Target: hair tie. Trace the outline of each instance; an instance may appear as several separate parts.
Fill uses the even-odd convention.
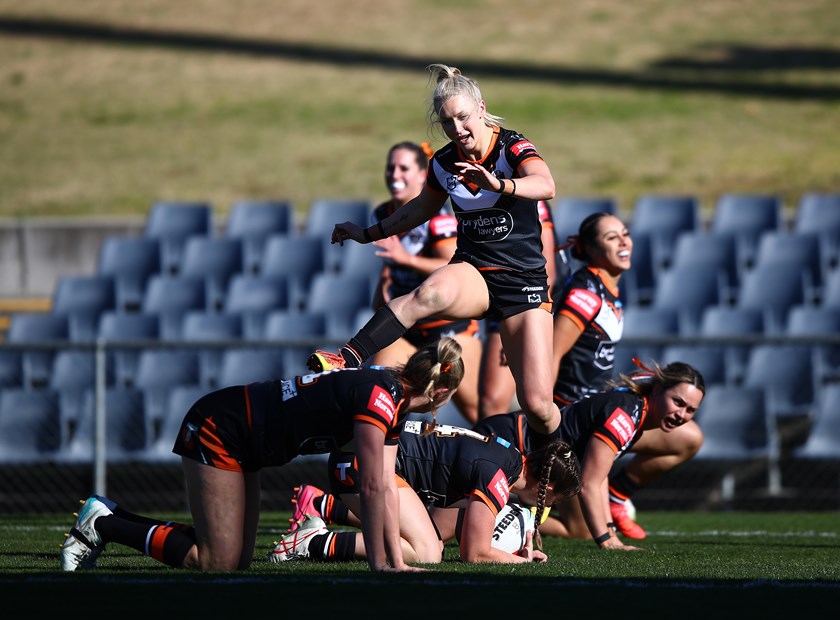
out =
[[[424,141],[419,145],[421,149],[430,160],[434,156],[434,151],[431,146],[431,145],[428,141]]]
[[[451,367],[451,363],[447,363],[443,364],[443,362],[440,366],[440,372],[446,374],[450,373]]]

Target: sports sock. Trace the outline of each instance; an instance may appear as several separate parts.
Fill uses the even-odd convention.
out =
[[[632,497],[632,495],[641,487],[630,480],[624,468],[615,474],[610,476],[609,481],[609,499],[611,502],[623,504]]]
[[[112,542],[124,545],[141,552],[171,567],[180,568],[186,556],[195,543],[195,535],[194,528],[181,524],[156,521],[152,524],[138,522],[122,518],[115,514],[97,518],[95,525],[104,542]]]
[[[345,531],[347,532],[329,532],[325,534],[320,534],[313,537],[309,545],[309,557],[315,560],[324,561],[350,561],[355,560],[355,546],[356,536],[362,534],[355,532]]]

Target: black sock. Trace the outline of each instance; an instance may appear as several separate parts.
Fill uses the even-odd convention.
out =
[[[631,498],[634,493],[641,487],[630,480],[626,473],[626,469],[623,468],[618,472],[610,476],[609,481],[609,489],[610,501],[622,503]]]
[[[355,560],[355,543],[357,532],[345,531],[338,531],[314,536],[309,545],[309,557],[315,560],[322,561],[350,561]]]
[[[152,525],[121,518],[116,515],[109,515],[98,518],[95,523],[95,528],[105,542],[122,544],[138,551],[172,567],[179,568],[183,566],[183,562],[187,554],[195,543],[194,529],[190,526],[174,523],[167,525],[157,520]]]
[[[357,367],[370,357],[399,339],[408,330],[400,322],[388,306],[384,306],[374,314],[371,318],[341,350],[342,355],[347,363],[347,367]]]

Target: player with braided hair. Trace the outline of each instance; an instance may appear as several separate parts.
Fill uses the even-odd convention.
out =
[[[575,500],[556,506],[560,522],[565,530],[561,535],[573,538],[592,538],[600,548],[635,550],[639,547],[624,544],[609,526],[610,517],[608,477],[615,460],[626,454],[646,432],[671,433],[692,420],[705,395],[705,385],[701,374],[689,364],[673,362],[664,367],[654,364],[652,368],[643,367],[641,371],[632,375],[621,375],[619,380],[609,382],[606,391],[588,395],[562,408],[561,437],[571,445],[581,462],[581,491]],[[488,417],[477,425],[474,430],[503,438],[526,450],[531,438],[522,412]]]
[[[532,541],[529,534],[523,548],[511,553],[493,542],[498,516],[514,493],[521,502],[537,506],[537,517],[555,503],[575,496],[581,485],[578,461],[569,445],[558,440],[524,457],[511,442],[480,434],[467,428],[416,421],[408,421],[400,437],[396,468],[400,498],[400,534],[403,540],[403,553],[408,562],[437,563],[442,560],[444,544],[451,539],[458,539],[461,559],[466,562],[489,562],[510,563],[546,560],[538,536]],[[354,532],[328,531],[324,522],[359,526],[355,461],[353,453],[331,454],[331,494],[306,484],[306,503],[297,502],[295,529],[277,544],[268,557],[275,562],[304,558],[326,561],[345,561],[366,557],[362,537]]]

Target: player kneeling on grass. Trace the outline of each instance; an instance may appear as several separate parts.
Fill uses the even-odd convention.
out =
[[[524,457],[511,442],[459,427],[409,420],[400,436],[396,467],[403,555],[407,562],[436,563],[442,561],[445,542],[457,538],[462,561],[511,563],[547,560],[538,537],[534,542],[533,516],[529,509],[506,508],[513,492],[521,502],[535,506],[540,519],[554,503],[573,497],[581,485],[577,459],[567,444],[557,441]],[[332,561],[365,559],[365,545],[360,532],[328,530],[326,522],[359,527],[359,501],[354,454],[343,452],[330,455],[330,475],[333,492],[328,494],[308,484],[296,488],[294,516],[290,530],[268,555],[273,563],[302,558]]]

